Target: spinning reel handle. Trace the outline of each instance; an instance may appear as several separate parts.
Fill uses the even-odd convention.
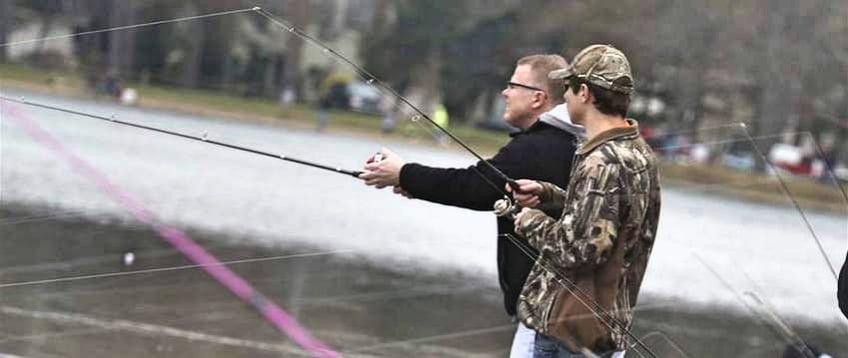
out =
[[[518,206],[515,202],[506,197],[502,199],[498,200],[494,203],[494,212],[496,216],[501,217],[513,218],[517,214],[521,211],[522,207]]]

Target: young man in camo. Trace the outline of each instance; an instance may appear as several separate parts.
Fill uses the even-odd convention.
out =
[[[526,325],[537,331],[535,357],[581,357],[588,350],[599,356],[620,356],[627,347],[625,334],[632,321],[632,314],[656,233],[660,208],[660,191],[656,159],[651,149],[640,136],[637,122],[626,117],[634,80],[625,54],[609,45],[592,45],[579,52],[567,69],[550,72],[549,77],[567,80],[565,98],[572,121],[586,127],[588,140],[578,147],[569,184],[566,190],[549,183],[519,179],[521,190],[513,195],[524,208],[515,218],[515,228],[540,254],[519,298],[519,316]],[[562,205],[563,213],[558,220],[532,208],[541,203]]]

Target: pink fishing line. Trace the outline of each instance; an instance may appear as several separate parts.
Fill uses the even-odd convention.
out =
[[[102,173],[74,153],[59,140],[43,129],[16,106],[5,100],[6,104],[2,107],[12,120],[33,139],[47,147],[68,164],[74,171],[93,182],[113,200],[117,202],[127,210],[138,220],[154,227],[161,237],[191,261],[198,265],[217,281],[238,297],[256,308],[266,320],[315,357],[338,357],[339,355],[323,342],[315,338],[288,313],[255,289],[245,280],[223,265],[220,261],[180,230],[162,222],[138,200],[112,182]]]

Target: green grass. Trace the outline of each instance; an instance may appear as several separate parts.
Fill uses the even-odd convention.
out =
[[[54,70],[38,70],[28,66],[6,63],[8,64],[0,64],[0,89],[7,85],[17,87],[23,86],[36,88],[41,87],[46,88],[59,89],[82,88],[83,84],[83,80],[80,76],[62,71]]]
[[[662,164],[661,171],[664,183],[678,186],[684,190],[700,191],[714,193],[761,202],[789,205],[793,205],[792,200],[796,200],[803,210],[813,209],[823,211],[828,211],[845,215],[848,211],[845,199],[837,184],[824,184],[811,179],[785,175],[781,177],[788,191],[787,195],[778,177],[762,174],[735,170],[721,166],[709,165],[681,165],[667,162]],[[843,188],[848,190],[848,186],[843,184]]]
[[[276,101],[264,98],[247,98],[219,92],[204,90],[196,90],[156,86],[134,86],[139,92],[142,102],[153,103],[157,107],[163,107],[191,112],[214,111],[221,115],[230,115],[242,119],[260,119],[285,124],[295,124],[303,126],[315,126],[317,122],[317,110],[313,105],[299,104],[281,107]],[[380,132],[381,117],[377,115],[334,110],[329,113],[330,121],[329,126],[334,129],[375,134]],[[462,125],[449,128],[452,132],[472,147],[487,153],[492,153],[509,139],[505,133],[488,131]],[[398,121],[395,131],[383,136],[414,139],[418,141],[432,141],[431,132],[436,129],[426,123],[416,124],[407,118]]]
[[[317,112],[314,106],[303,104],[282,107],[274,100],[265,98],[247,97],[216,91],[131,83],[127,85],[138,90],[141,106],[174,110],[191,113],[212,114],[244,120],[253,120],[283,124],[292,124],[302,126],[315,126],[317,122]],[[57,71],[44,71],[23,65],[9,64],[0,64],[0,88],[7,86],[78,96],[86,95],[81,76],[73,73]],[[473,148],[489,154],[493,153],[509,139],[505,133],[482,130],[468,126],[450,126],[451,131]],[[348,130],[357,132],[376,133],[380,131],[381,117],[374,115],[343,111],[330,111],[330,127],[336,130]],[[422,142],[432,142],[432,131],[436,129],[423,122],[419,126],[407,118],[399,120],[395,131],[388,137],[407,138]]]
[[[233,94],[216,91],[131,83],[127,86],[134,88],[139,92],[140,105],[144,107],[162,108],[194,113],[209,113],[246,120],[256,120],[308,126],[314,126],[317,121],[317,112],[314,106],[303,104],[281,107],[275,100],[255,97],[241,97]],[[82,78],[78,74],[56,71],[42,71],[27,66],[3,63],[0,67],[0,88],[5,85],[16,87],[78,96],[85,95]],[[380,116],[344,111],[330,111],[330,128],[352,130],[358,132],[375,133],[380,131]],[[452,132],[471,146],[490,153],[505,143],[508,138],[505,133],[482,130],[463,125],[449,127]],[[409,118],[399,120],[396,129],[389,137],[409,138],[425,141],[432,140],[431,132],[436,129],[423,122],[419,125],[413,123]]]

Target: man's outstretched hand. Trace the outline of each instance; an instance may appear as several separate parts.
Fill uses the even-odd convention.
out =
[[[365,185],[374,186],[379,189],[390,186],[398,187],[400,171],[405,163],[401,157],[387,148],[382,148],[379,153],[382,155],[383,159],[378,161],[373,156],[369,157],[365,164],[363,173],[358,177],[364,181]],[[395,193],[403,194],[401,189],[395,189]]]

